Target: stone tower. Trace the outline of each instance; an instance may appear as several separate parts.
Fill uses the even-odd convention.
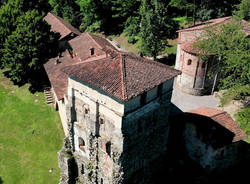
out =
[[[208,27],[226,23],[232,18],[230,17],[223,17],[225,18],[213,19],[198,25],[188,28],[177,31],[178,33],[178,38],[177,51],[175,69],[181,70],[182,74],[178,76],[176,82],[176,86],[180,88],[184,92],[194,95],[203,95],[207,91],[211,92],[213,81],[209,80],[207,76],[207,71],[209,67],[207,64],[198,57],[200,51],[194,48],[193,44],[196,40],[201,39],[206,28]]]
[[[181,73],[178,71],[170,68],[162,64],[136,56],[132,54],[116,52],[106,58],[73,66],[69,66],[62,69],[69,75],[68,82],[68,95],[66,103],[66,109],[68,117],[69,132],[74,157],[78,167],[78,181],[85,183],[97,183],[101,184],[122,183],[131,183],[130,179],[133,178],[133,183],[146,183],[146,177],[145,173],[151,162],[167,150],[168,134],[169,129],[168,114],[173,84],[174,77]],[[138,175],[138,181],[135,173],[144,173],[145,177]]]

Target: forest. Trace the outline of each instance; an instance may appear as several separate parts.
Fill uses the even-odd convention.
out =
[[[206,20],[233,15],[236,19],[249,21],[250,15],[250,0],[225,0],[221,1],[205,0],[39,0],[35,1],[29,0],[0,0],[0,68],[4,68],[8,70],[8,75],[12,80],[21,85],[27,83],[36,84],[41,76],[43,65],[49,58],[56,56],[58,52],[57,45],[57,41],[60,35],[50,31],[50,26],[42,19],[48,12],[52,12],[65,20],[83,32],[100,33],[106,36],[118,36],[122,34],[126,36],[127,42],[134,44],[144,55],[153,57],[154,59],[168,49],[169,40],[175,40],[177,35],[176,31],[181,28],[194,25]],[[229,26],[225,31],[221,32],[222,36],[214,35],[209,35],[212,37],[199,45],[201,50],[215,52],[222,49],[221,55],[215,55],[221,58],[221,70],[225,74],[220,82],[219,89],[234,89],[235,97],[241,98],[249,95],[249,37],[245,38],[238,27]],[[221,46],[215,47],[213,42],[221,43]],[[222,45],[228,42],[232,47],[226,47]],[[233,44],[229,43],[232,39],[238,40]],[[220,40],[212,39],[213,38],[220,38]],[[232,30],[235,33],[240,34],[232,34]],[[240,51],[235,54],[235,50]]]

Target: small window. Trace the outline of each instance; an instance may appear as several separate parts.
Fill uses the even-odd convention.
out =
[[[79,148],[83,151],[85,151],[85,142],[80,136],[78,139],[79,144]]]
[[[84,164],[82,164],[81,167],[81,174],[84,174],[85,173],[84,168]]]
[[[100,120],[100,124],[104,124],[104,118],[101,117]]]
[[[103,184],[103,179],[101,177],[101,184]]]
[[[192,64],[192,60],[190,59],[188,59],[187,64],[187,65],[191,65]]]
[[[106,152],[110,157],[111,155],[111,142],[107,142],[106,145]]]
[[[91,53],[91,56],[95,55],[94,54],[94,50],[96,49],[92,48],[90,49]]]
[[[85,114],[89,114],[89,109],[85,108]]]

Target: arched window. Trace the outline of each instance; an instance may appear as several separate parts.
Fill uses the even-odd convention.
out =
[[[110,157],[111,155],[111,142],[107,142],[106,145],[106,152]]]
[[[85,142],[80,136],[78,139],[79,144],[79,148],[83,151],[85,151]]]
[[[187,64],[187,65],[191,65],[192,64],[192,60],[190,59],[188,59]]]

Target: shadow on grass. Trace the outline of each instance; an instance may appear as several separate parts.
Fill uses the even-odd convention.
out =
[[[3,181],[1,177],[0,178],[0,184],[3,184]]]
[[[176,54],[168,54],[170,55],[157,59],[158,62],[165,64],[169,66],[174,67],[175,65]]]
[[[29,76],[30,77],[22,78],[23,79],[19,82],[18,82],[12,79],[10,74],[10,70],[6,70],[3,72],[4,76],[8,78],[12,81],[14,85],[16,85],[20,87],[25,85],[26,84],[30,84],[29,89],[30,92],[34,94],[34,93],[38,92],[42,92],[44,88],[44,86],[50,86],[50,83],[48,77],[43,67],[40,71],[37,71]]]

